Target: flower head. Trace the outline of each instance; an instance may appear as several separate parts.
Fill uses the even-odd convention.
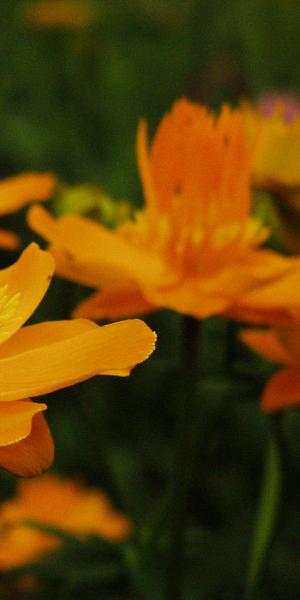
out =
[[[5,179],[0,182],[0,215],[2,216],[16,211],[30,203],[38,200],[41,201],[49,199],[53,192],[56,180],[52,174],[48,173],[25,173]],[[20,242],[18,236],[14,233],[10,232],[6,230],[0,229],[0,247],[10,250],[18,247]]]
[[[300,404],[300,326],[295,324],[288,326],[266,330],[247,330],[243,332],[241,337],[245,343],[266,359],[276,363],[284,365],[282,369],[269,380],[265,387],[262,398],[262,407],[265,412],[272,412],[288,408]]]
[[[29,222],[36,231],[50,241],[60,275],[100,290],[79,307],[77,314],[94,318],[126,316],[166,307],[201,318],[230,311],[239,316],[247,309],[248,294],[255,291],[258,305],[253,307],[249,298],[251,312],[258,307],[260,311],[268,308],[260,299],[258,289],[296,271],[300,280],[300,261],[281,257],[273,252],[258,248],[268,235],[266,228],[250,215],[251,206],[250,195],[251,158],[240,114],[225,106],[218,118],[203,107],[181,99],[162,120],[149,151],[145,122],[139,126],[137,141],[138,161],[146,204],[144,209],[136,214],[135,220],[126,222],[113,231],[79,216],[67,215],[56,221],[42,207],[33,207],[29,213]],[[275,295],[278,309],[286,308],[286,297]],[[299,305],[300,297],[293,300]]]
[[[39,528],[34,528],[35,525],[53,528],[69,534],[83,538],[90,535],[98,536],[113,542],[119,542],[125,540],[130,535],[132,527],[129,519],[115,511],[106,495],[98,490],[86,488],[76,481],[65,479],[55,474],[48,474],[38,478],[19,481],[15,497],[4,502],[0,507],[0,528],[1,532],[0,553],[0,570],[5,570],[31,562],[40,558],[45,551],[51,551],[59,547],[63,540],[53,533],[43,531]]]
[[[31,244],[22,254],[16,263],[0,272],[0,377],[1,381],[0,396],[0,466],[20,475],[27,476],[39,473],[48,468],[53,459],[53,442],[42,412],[47,408],[46,404],[32,402],[30,398],[42,395],[74,384],[100,374],[126,376],[136,364],[145,360],[154,349],[155,335],[141,320],[130,320],[102,327],[84,319],[46,322],[22,327],[38,305],[48,288],[54,269],[54,260],[48,252],[41,251],[36,244]]]

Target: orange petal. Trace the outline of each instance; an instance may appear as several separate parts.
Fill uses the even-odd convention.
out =
[[[49,250],[54,258],[56,267],[56,274],[61,277],[78,284],[93,288],[98,288],[104,285],[108,285],[116,280],[121,281],[124,277],[124,273],[120,273],[119,270],[115,270],[112,268],[105,269],[97,264],[85,261],[81,261],[78,256],[76,259],[62,248],[54,245],[50,245]]]
[[[0,247],[5,249],[6,250],[15,250],[19,248],[20,244],[20,239],[16,234],[12,232],[1,228],[0,231]]]
[[[33,417],[30,435],[24,439],[14,444],[7,446],[0,447],[0,466],[5,469],[19,476],[28,477],[38,475],[49,468],[53,462],[54,452],[53,440],[46,421],[42,414],[38,413]]]
[[[264,391],[262,399],[262,409],[267,413],[292,407],[300,403],[300,366],[298,363],[297,365],[280,370],[277,374],[273,376],[267,384]]]
[[[207,294],[203,291],[203,287],[199,290],[196,282],[192,283],[191,280],[188,280],[181,285],[171,288],[146,288],[145,294],[149,302],[152,301],[154,305],[172,309],[184,314],[192,315],[200,319],[209,317],[213,315],[219,314],[224,312],[230,303],[230,298],[219,296],[215,293]]]
[[[240,304],[231,307],[222,314],[228,318],[243,322],[251,323],[257,325],[270,325],[277,326],[286,324],[294,321],[293,313],[287,308],[286,310],[282,309],[269,309],[258,309],[245,307]]]
[[[137,157],[139,169],[142,181],[144,197],[150,211],[150,215],[154,217],[158,210],[159,199],[158,199],[154,188],[149,154],[147,146],[147,126],[145,121],[141,121],[138,128],[137,137]]]
[[[280,278],[294,273],[299,270],[300,262],[298,258],[284,256],[271,250],[263,248],[259,248],[258,250],[253,250],[247,260],[248,262],[254,277],[259,283],[263,283],[266,281],[276,281]]]
[[[48,407],[44,404],[35,403],[31,401],[23,401],[6,402],[2,402],[0,406],[0,416],[1,420],[0,429],[0,447],[6,446],[10,444],[14,444],[27,437],[30,433],[32,425],[32,420],[35,414],[45,410]]]
[[[35,349],[62,341],[67,340],[86,332],[98,330],[99,326],[92,322],[84,319],[74,319],[72,320],[51,321],[27,326],[19,330],[16,334],[0,345],[0,360],[17,355],[22,354]]]
[[[56,181],[55,177],[49,173],[25,173],[0,181],[0,215],[11,213],[34,201],[42,200],[46,200],[52,195]]]
[[[256,288],[243,296],[240,301],[241,305],[246,308],[263,309],[280,309],[285,308],[291,310],[299,308],[300,302],[300,260],[296,260],[290,259],[291,263],[290,269],[284,275]]]
[[[230,307],[237,297],[254,282],[251,272],[247,267],[249,262],[244,261],[239,264],[221,269],[215,273],[206,275],[205,274],[200,277],[187,277],[173,286],[160,286],[148,285],[146,281],[143,286],[143,291],[148,301],[158,306],[168,307],[177,311],[196,316],[198,318],[205,318],[213,315],[222,313]]]
[[[69,268],[73,260],[76,269],[76,261],[88,268],[92,265],[93,269],[97,268],[100,285],[108,285],[115,281],[117,277],[126,278],[133,281],[138,280],[157,281],[165,284],[168,274],[163,262],[153,253],[141,250],[126,240],[116,231],[110,230],[86,218],[75,215],[67,215],[55,221],[47,211],[42,206],[32,206],[28,212],[28,223],[37,233],[52,243],[55,248],[65,251],[69,260]]]
[[[287,352],[289,353],[293,360],[293,362],[298,362],[300,359],[300,327],[299,323],[293,323],[277,329],[277,334],[280,341],[285,347]]]
[[[278,363],[289,364],[292,362],[292,357],[287,350],[284,344],[283,344],[278,336],[277,331],[273,330],[258,330],[253,329],[241,332],[240,337],[247,345],[268,360]]]
[[[29,396],[35,396],[66,387],[100,374],[127,376],[135,365],[145,360],[154,350],[156,335],[141,321],[136,319],[111,324],[101,327],[88,321],[56,323],[43,323],[22,329],[10,340],[3,347],[1,351],[0,368],[0,400],[6,401],[15,400]],[[74,333],[74,328],[82,329],[81,333]],[[32,345],[29,337],[32,336]],[[12,346],[15,351],[12,355]],[[4,355],[7,350],[7,359]],[[39,346],[39,336],[41,341]]]
[[[137,288],[126,288],[122,289],[114,288],[109,288],[101,292],[97,292],[79,304],[74,311],[72,316],[89,318],[96,321],[105,318],[109,319],[124,318],[145,314],[157,309],[148,302]]]
[[[17,261],[11,266],[0,271],[0,292],[3,287],[3,297],[0,297],[0,342],[4,341],[19,329],[24,322],[26,322],[42,299],[49,286],[54,269],[54,261],[51,255],[47,252],[41,250],[36,244],[31,243],[23,252]]]

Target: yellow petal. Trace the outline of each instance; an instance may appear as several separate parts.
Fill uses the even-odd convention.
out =
[[[38,475],[50,467],[53,461],[54,454],[54,450],[52,437],[45,419],[40,412],[33,417],[31,431],[29,436],[18,442],[7,446],[0,447],[0,467],[20,476],[27,477]]]
[[[51,255],[47,252],[40,250],[36,244],[30,244],[23,252],[17,261],[11,266],[0,271],[0,289],[5,290],[5,297],[7,294],[7,301],[5,305],[0,308],[0,342],[4,341],[15,333],[21,326],[31,315],[45,294],[49,286],[54,269],[54,261]],[[10,299],[14,306],[9,305]]]
[[[267,384],[264,391],[262,399],[262,409],[266,412],[270,413],[275,411],[289,408],[300,404],[300,367],[298,363],[297,365],[283,369],[273,376]]]
[[[279,363],[288,364],[292,362],[292,357],[278,336],[277,331],[273,330],[254,330],[247,330],[242,332],[240,336],[243,341],[254,350],[268,360]]]
[[[48,199],[53,192],[56,180],[52,174],[48,173],[25,173],[0,181],[0,215],[11,213],[34,201],[40,201]]]
[[[32,425],[32,420],[35,414],[45,410],[48,407],[44,404],[35,403],[30,401],[20,400],[21,401],[7,402],[2,402],[0,406],[0,447],[2,447],[10,444],[14,444],[27,437],[30,433]]]
[[[82,381],[99,374],[124,376],[129,374],[133,367],[147,358],[154,350],[156,335],[141,321],[136,319],[111,324],[101,327],[88,321],[81,321],[79,325],[76,321],[60,323],[44,323],[23,328],[2,348],[0,363],[0,400],[6,401],[44,394]],[[82,327],[82,332],[74,334],[74,327]],[[8,352],[5,358],[5,347]],[[39,336],[42,341],[39,346]],[[29,337],[32,336],[32,345]],[[14,350],[12,355],[12,345]]]
[[[124,318],[145,314],[157,309],[148,302],[137,288],[129,288],[124,286],[124,288],[110,288],[94,294],[79,304],[73,313],[73,317],[85,317],[96,321],[105,318],[109,319]]]

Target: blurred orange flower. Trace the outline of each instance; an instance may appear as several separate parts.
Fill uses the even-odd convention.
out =
[[[284,409],[300,404],[300,325],[291,326],[267,330],[247,330],[242,332],[241,336],[244,342],[266,359],[285,366],[269,380],[265,387],[262,398],[262,407],[265,412],[272,412]]]
[[[29,5],[26,12],[26,19],[29,25],[36,28],[43,28],[50,29],[54,28],[75,29],[79,29],[87,27],[94,21],[94,17],[91,6],[87,0],[83,3],[78,0],[40,0]]]
[[[1,533],[0,552],[0,570],[5,570],[38,560],[43,552],[53,550],[60,546],[62,541],[55,533],[44,532],[29,525],[31,523],[46,527],[52,527],[66,533],[82,537],[91,535],[100,537],[113,542],[120,542],[128,538],[132,529],[131,523],[127,517],[115,511],[106,495],[98,490],[86,488],[78,482],[66,479],[54,474],[48,474],[41,477],[29,480],[19,480],[15,497],[4,502],[0,508],[0,529]]]
[[[56,181],[55,177],[49,173],[24,173],[0,181],[0,216],[15,212],[31,202],[38,201],[47,200],[53,193]],[[12,250],[18,247],[20,243],[19,238],[15,233],[0,229],[0,247],[4,248],[8,250]]]
[[[51,242],[51,250],[56,259],[58,275],[100,290],[80,305],[76,312],[76,316],[87,316],[96,320],[105,317],[113,318],[132,315],[164,307],[201,318],[230,311],[231,317],[261,319],[268,312],[289,311],[300,305],[300,261],[258,247],[266,238],[269,232],[258,221],[250,216],[250,160],[241,115],[225,106],[217,118],[205,108],[183,99],[177,102],[170,113],[164,117],[154,138],[150,153],[147,147],[146,125],[143,121],[139,127],[137,140],[138,160],[146,203],[145,209],[137,213],[134,221],[129,221],[112,231],[81,216],[67,215],[55,221],[42,207],[33,207],[29,212],[29,223],[34,230]],[[291,276],[298,281],[298,291],[292,299],[287,299],[286,291]]]
[[[45,420],[41,413],[48,407],[44,404],[32,402],[28,398],[45,394],[101,374],[127,376],[136,364],[145,360],[154,349],[155,335],[141,320],[130,320],[102,327],[83,319],[68,321],[48,322],[22,327],[40,302],[48,287],[54,270],[54,260],[50,254],[40,250],[36,244],[31,244],[22,254],[16,263],[0,272],[0,377],[1,381],[0,396],[0,466],[20,475],[29,476],[39,473],[49,467],[53,459],[53,442]]]

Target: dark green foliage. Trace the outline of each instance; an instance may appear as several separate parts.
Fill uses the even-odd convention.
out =
[[[299,31],[300,7],[298,0],[189,0],[123,1],[89,0],[96,19],[85,30],[29,28],[24,16],[30,0],[3,0],[0,9],[0,53],[1,57],[0,102],[1,127],[0,146],[0,176],[4,177],[25,170],[52,170],[68,184],[97,183],[117,198],[129,198],[138,206],[142,200],[135,159],[135,135],[139,117],[147,117],[151,131],[174,100],[183,95],[218,107],[224,100],[237,103],[243,95],[256,96],[273,88],[300,92],[300,54]],[[48,419],[56,442],[56,470],[67,475],[78,475],[88,484],[106,489],[118,507],[132,516],[137,531],[131,542],[116,547],[94,538],[83,541],[68,538],[62,550],[39,563],[2,576],[0,590],[2,600],[21,597],[25,600],[78,600],[84,597],[91,600],[163,600],[163,562],[166,551],[167,512],[162,496],[166,489],[171,464],[175,401],[178,390],[177,370],[180,359],[180,317],[164,310],[145,319],[158,333],[158,348],[153,358],[125,380],[99,378],[49,397]],[[201,416],[198,448],[190,497],[187,535],[188,573],[184,600],[241,600],[255,509],[259,492],[267,430],[266,419],[259,409],[259,396],[273,368],[242,346],[238,339],[238,325],[211,318],[202,329],[203,357],[199,372],[199,409]],[[287,454],[286,481],[280,525],[276,537],[261,600],[294,600],[300,596],[300,573],[299,569],[300,419],[298,410],[285,414],[282,425]],[[34,321],[67,318],[80,299],[87,296],[87,290],[55,278],[47,296],[34,316]],[[3,219],[3,225],[19,231],[25,244],[36,237],[25,227],[25,211]],[[35,591],[19,593],[15,586],[16,578],[32,572],[40,584]],[[13,493],[15,478],[1,472],[1,499]],[[6,266],[17,257],[1,251],[1,266]]]

